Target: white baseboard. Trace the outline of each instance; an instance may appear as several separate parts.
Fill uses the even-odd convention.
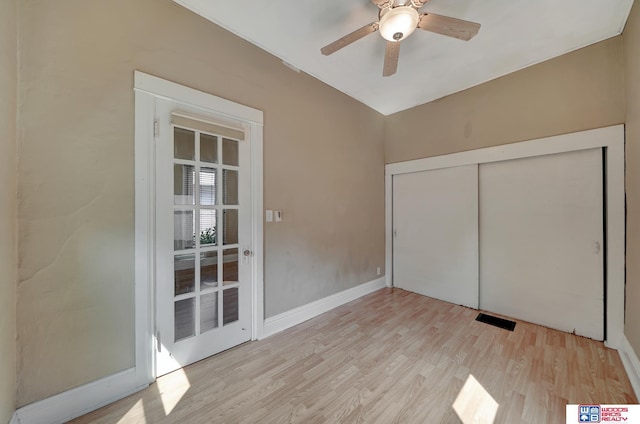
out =
[[[296,308],[266,319],[265,319],[262,333],[258,339],[262,339],[301,323],[337,307],[380,289],[386,287],[386,281],[385,276],[377,279],[343,291],[305,305]]]
[[[104,378],[50,397],[18,409],[14,415],[11,424],[60,424],[85,414],[145,388],[149,385],[140,383],[134,367]]]
[[[627,373],[629,379],[637,398],[640,398],[640,361],[636,353],[626,337],[623,336],[621,346],[618,350],[621,359]]]

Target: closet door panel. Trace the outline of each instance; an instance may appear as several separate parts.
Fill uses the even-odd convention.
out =
[[[602,152],[600,148],[484,164],[479,167],[480,287],[480,308],[489,311],[600,340],[604,339],[603,185]]]
[[[475,308],[478,308],[478,216],[477,165],[464,166],[397,175],[393,177],[393,276],[394,286],[442,300]]]

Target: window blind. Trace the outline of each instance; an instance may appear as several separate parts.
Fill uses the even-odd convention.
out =
[[[242,141],[245,139],[245,129],[227,126],[212,122],[203,117],[178,111],[174,111],[171,118],[174,125],[177,126],[196,130],[207,133]]]

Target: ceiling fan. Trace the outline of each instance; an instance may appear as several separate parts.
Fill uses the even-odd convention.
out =
[[[418,10],[429,0],[371,0],[379,9],[379,22],[373,22],[362,27],[326,46],[321,49],[322,55],[329,55],[374,32],[379,31],[382,37],[387,41],[384,61],[383,76],[390,76],[396,73],[400,48],[400,42],[412,34],[416,28],[456,38],[467,41],[477,34],[481,24],[454,18],[428,13],[419,14]]]

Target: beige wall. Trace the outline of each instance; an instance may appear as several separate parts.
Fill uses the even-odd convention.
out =
[[[268,110],[265,116],[268,147],[265,152],[265,209],[283,210],[283,223],[265,223],[266,251],[265,285],[266,289],[266,316],[271,316],[376,278],[376,267],[380,267],[384,276],[384,164],[382,116],[352,100],[332,107],[338,95],[331,90],[326,90],[316,80],[313,91],[301,86],[288,88],[289,98],[275,96],[272,100],[276,109],[284,113],[278,119]]]
[[[389,163],[456,152],[618,124],[624,122],[624,97],[622,71],[622,45],[620,36],[545,62],[456,94],[389,116],[386,125],[385,161]]]
[[[640,5],[636,2],[632,10],[623,35],[625,67],[626,117],[626,185],[627,207],[627,254],[625,334],[638,356],[640,356],[640,193],[640,45]]]
[[[18,401],[21,406],[134,365],[133,332],[133,69],[137,69],[265,111],[265,207],[284,211],[284,222],[265,226],[266,310],[270,316],[376,278],[375,268],[384,264],[383,116],[306,75],[293,72],[275,58],[167,0],[108,1],[64,0],[54,1],[24,0],[21,4],[21,92],[23,97],[19,197],[20,236],[19,243],[18,329],[20,355]]]
[[[16,264],[16,149],[17,55],[17,18],[17,0],[0,0],[0,423],[8,423],[15,409],[16,375],[16,321],[15,310]]]

